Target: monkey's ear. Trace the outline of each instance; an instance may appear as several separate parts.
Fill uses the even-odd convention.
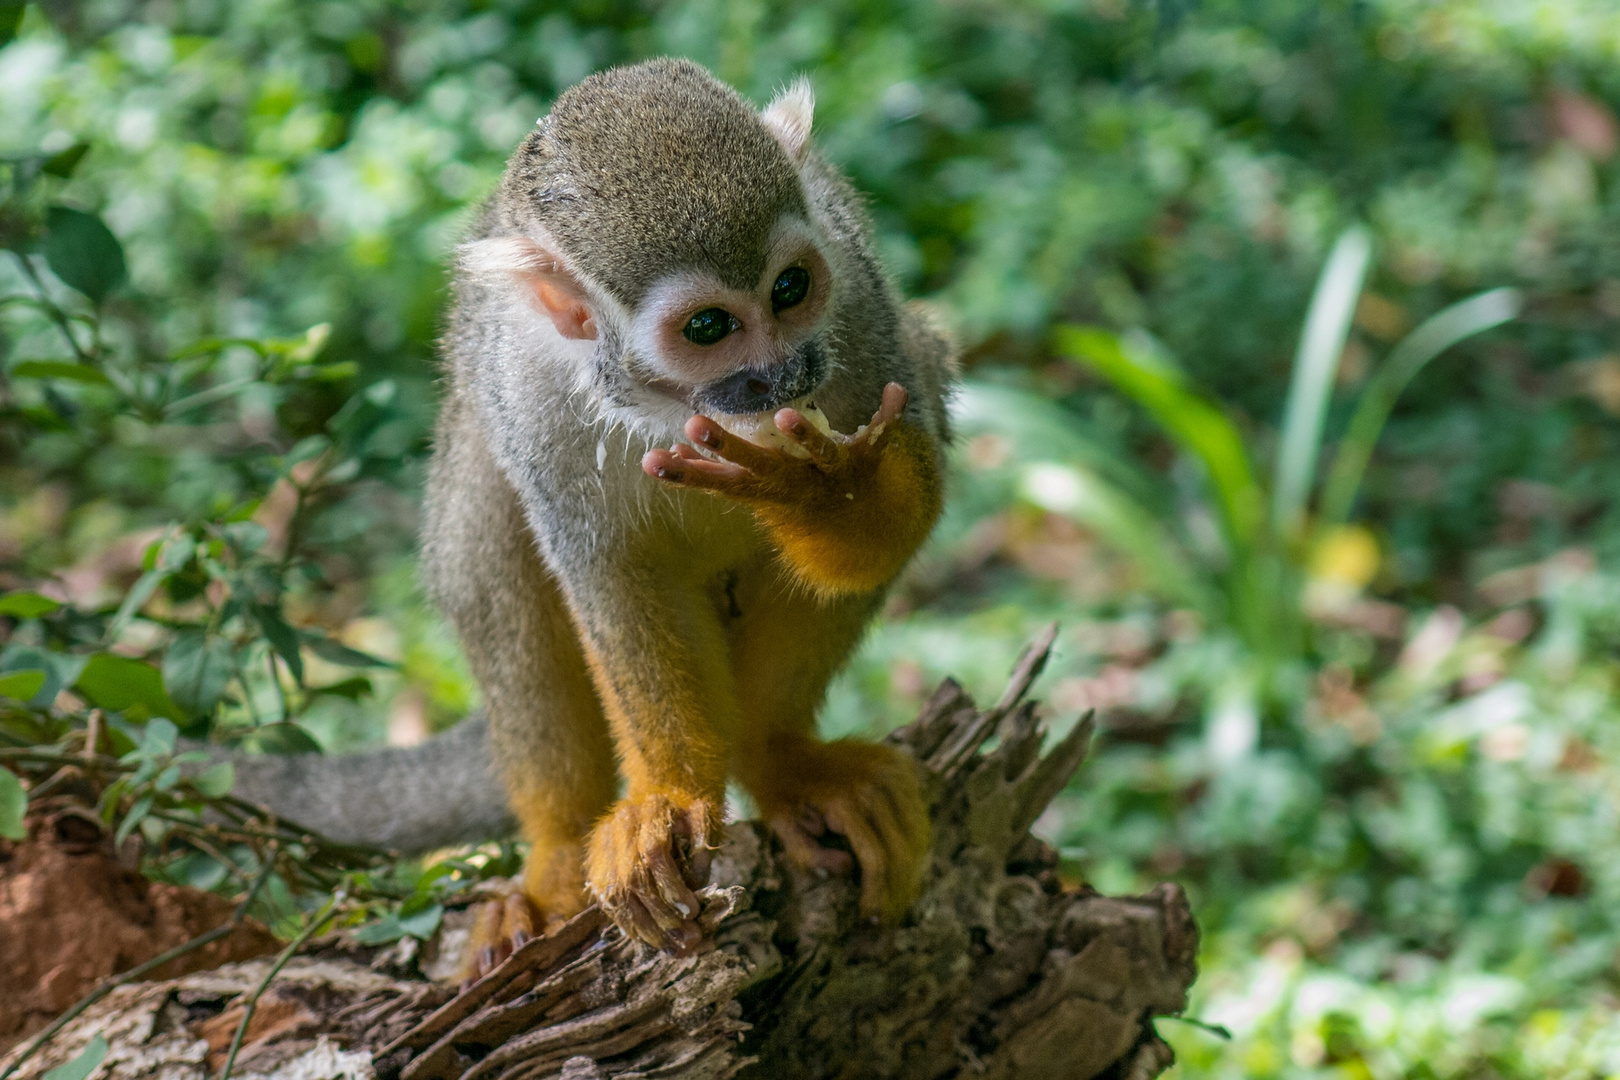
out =
[[[471,276],[487,280],[514,279],[535,309],[548,317],[563,337],[576,340],[595,339],[597,328],[586,290],[561,256],[526,237],[496,237],[469,242],[458,249],[458,260],[462,270]]]
[[[762,119],[795,164],[802,163],[808,150],[814,107],[814,93],[808,78],[801,76],[777,95],[763,112]]]

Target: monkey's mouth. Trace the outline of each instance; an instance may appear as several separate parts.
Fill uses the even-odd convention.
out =
[[[828,366],[825,354],[818,341],[811,340],[768,370],[743,369],[697,388],[691,396],[695,411],[711,414],[743,415],[774,411],[815,391],[825,381]]]

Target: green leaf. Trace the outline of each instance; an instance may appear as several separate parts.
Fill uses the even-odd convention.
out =
[[[87,143],[76,143],[44,159],[41,166],[43,172],[61,178],[69,178],[90,149]]]
[[[35,593],[23,591],[10,593],[0,598],[0,614],[21,619],[37,618],[55,612],[62,607],[62,603]]]
[[[442,919],[444,908],[438,904],[433,904],[420,911],[409,915],[400,914],[398,922],[404,933],[422,940],[429,938],[437,929]]]
[[[42,1080],[85,1080],[105,1059],[109,1046],[102,1034],[97,1033],[80,1053],[70,1061],[47,1071]]]
[[[1256,547],[1262,516],[1262,492],[1255,479],[1239,432],[1218,406],[1186,387],[1176,373],[1151,363],[1149,359],[1128,350],[1117,336],[1092,327],[1060,327],[1056,332],[1058,351],[1092,368],[1147,411],[1185,449],[1201,460],[1211,480],[1228,542],[1235,557],[1246,558]]]
[[[0,767],[0,836],[13,840],[22,840],[27,837],[24,822],[28,799],[27,794],[16,775],[4,767]]]
[[[172,753],[177,743],[178,731],[174,723],[162,718],[157,718],[148,723],[143,730],[143,740],[139,750],[139,756],[148,760],[153,760],[166,757]]]
[[[254,554],[268,541],[269,535],[265,527],[251,520],[242,520],[225,525],[219,530],[241,554]]]
[[[332,327],[328,321],[312,326],[300,337],[287,342],[288,350],[287,355],[289,360],[295,363],[306,364],[310,362],[322,351],[330,337]]]
[[[380,945],[400,939],[406,932],[399,919],[393,914],[358,928],[353,935],[353,940],[362,945]]]
[[[159,565],[143,573],[129,589],[105,632],[105,640],[110,642],[118,639],[162,583],[172,570],[164,565],[160,557]]]
[[[253,613],[266,639],[285,662],[295,681],[301,683],[303,678],[302,660],[300,651],[301,641],[299,635],[284,619],[276,608],[266,605],[253,606]]]
[[[96,214],[58,205],[48,208],[43,250],[47,263],[57,277],[98,304],[125,279],[127,271],[123,249],[114,234]]]
[[[28,704],[37,707],[49,706],[63,687],[71,685],[85,665],[86,657],[53,652],[33,646],[22,645],[14,641],[0,651],[0,672],[8,673],[22,671],[45,672],[46,681]]]
[[[209,715],[224,695],[227,686],[236,673],[230,644],[220,639],[210,637],[202,631],[190,630],[178,635],[164,657],[162,671],[163,683],[172,699],[192,716]]]
[[[351,648],[323,635],[305,633],[304,640],[315,654],[328,662],[349,667],[378,667],[391,668],[396,666],[385,660]]]
[[[1367,383],[1342,440],[1322,494],[1320,520],[1325,528],[1347,522],[1373,450],[1400,394],[1429,362],[1456,343],[1516,318],[1524,306],[1522,294],[1514,288],[1497,288],[1460,301],[1431,316],[1398,343]]]
[[[1279,441],[1273,490],[1273,526],[1281,536],[1293,536],[1301,525],[1320,453],[1322,430],[1338,367],[1371,257],[1371,239],[1366,229],[1356,225],[1339,236],[1318,279],[1296,353]]]
[[[0,696],[23,702],[27,702],[34,698],[44,686],[47,678],[46,672],[35,670],[25,670],[0,675]]]
[[[17,378],[61,379],[94,385],[110,385],[110,380],[98,369],[89,365],[62,361],[23,361],[10,368],[10,375]]]
[[[114,847],[121,846],[130,833],[138,826],[152,808],[154,801],[154,796],[149,794],[141,797],[133,805],[120,824],[114,836]]]
[[[293,722],[279,722],[261,726],[252,730],[244,740],[245,745],[264,753],[282,755],[308,753],[321,753],[321,747],[302,727]]]
[[[172,700],[164,687],[163,677],[157,668],[143,662],[109,653],[97,653],[88,660],[73,687],[92,704],[102,708],[123,712],[141,706],[149,717],[185,718],[187,714]]]
[[[373,685],[370,679],[364,676],[356,676],[325,686],[312,688],[308,691],[314,696],[334,696],[354,701],[373,693]]]
[[[14,40],[19,28],[26,4],[23,0],[0,0],[0,48]]]
[[[222,761],[191,777],[191,784],[198,792],[206,797],[219,798],[229,794],[234,785],[234,764],[229,761]]]

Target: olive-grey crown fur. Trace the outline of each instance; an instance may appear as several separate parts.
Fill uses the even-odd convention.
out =
[[[743,97],[690,60],[662,59],[596,73],[563,94],[511,159],[498,202],[515,213],[531,213],[560,244],[578,268],[632,307],[660,276],[698,262],[732,288],[753,290],[765,270],[763,240],[783,212],[804,211],[804,198],[796,168],[753,107]]]

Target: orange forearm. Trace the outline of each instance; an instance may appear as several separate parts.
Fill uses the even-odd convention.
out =
[[[798,497],[754,502],[754,514],[771,536],[795,577],[819,593],[837,595],[872,591],[890,582],[929,534],[942,509],[943,483],[932,438],[915,425],[897,424],[872,474],[848,486],[829,482],[825,490]]]

